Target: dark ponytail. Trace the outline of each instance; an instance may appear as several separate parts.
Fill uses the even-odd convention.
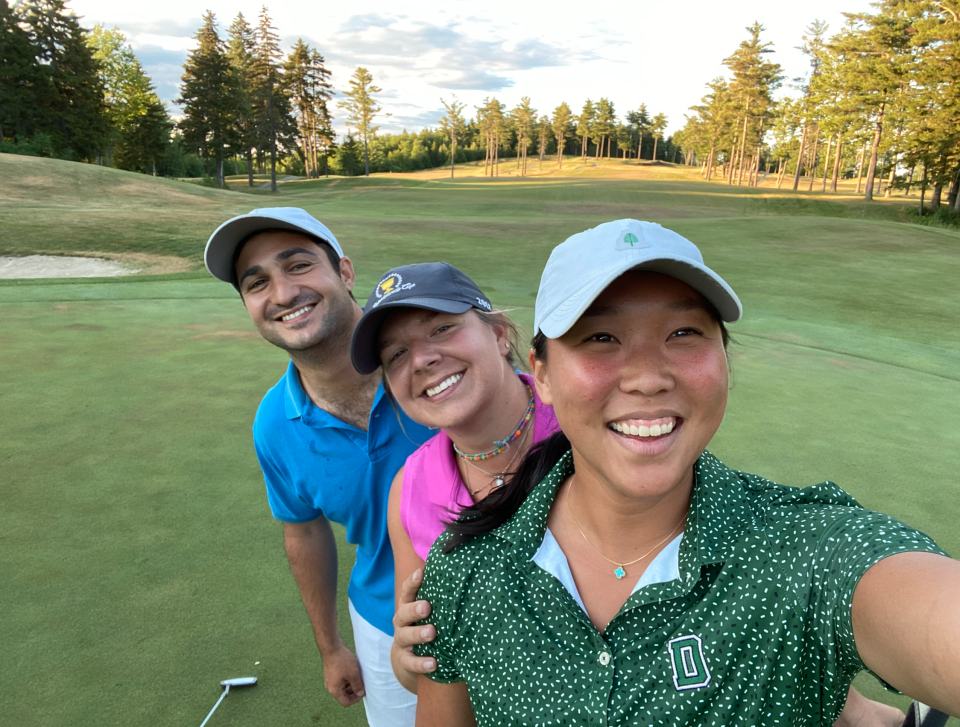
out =
[[[462,510],[458,518],[448,524],[447,531],[453,535],[443,544],[443,552],[448,553],[476,537],[490,532],[507,522],[517,511],[532,491],[549,473],[560,459],[570,448],[570,443],[563,431],[558,431],[546,439],[532,446],[516,471],[506,477],[503,485],[478,502]]]
[[[507,475],[503,486],[493,491],[482,500],[462,510],[457,518],[447,524],[447,532],[453,535],[444,543],[442,553],[448,553],[479,536],[490,532],[507,522],[517,511],[531,492],[549,473],[559,460],[570,448],[570,443],[563,431],[558,431],[549,437],[531,447],[516,471]],[[546,361],[546,338],[539,330],[531,342],[535,360]]]

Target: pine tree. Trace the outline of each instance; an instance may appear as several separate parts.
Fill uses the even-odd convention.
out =
[[[327,102],[331,97],[331,86],[328,80],[330,73],[325,67],[323,57],[299,38],[288,57],[284,67],[284,76],[290,94],[302,147],[301,152],[308,178],[319,176],[319,158],[320,134],[332,133]]]
[[[499,149],[505,125],[505,106],[495,98],[484,99],[484,105],[478,108],[478,124],[483,138],[486,151],[484,173],[486,177],[489,172],[489,176],[499,176]]]
[[[572,113],[570,108],[567,103],[563,102],[554,110],[551,123],[551,129],[556,143],[558,162],[558,170],[562,169],[563,157],[566,140],[572,133]]]
[[[35,96],[38,117],[42,119],[39,130],[47,131],[55,138],[59,153],[86,159],[97,159],[105,146],[108,120],[103,87],[99,73],[99,66],[86,40],[87,32],[80,26],[78,18],[67,8],[65,0],[31,0],[22,6],[22,21],[37,52],[37,61],[43,67],[48,82],[41,85],[45,93]]]
[[[295,136],[295,123],[292,116],[290,96],[281,69],[283,55],[279,45],[279,37],[265,6],[261,10],[255,34],[255,44],[252,65],[252,79],[251,96],[253,103],[253,118],[258,150],[269,151],[270,169],[270,190],[276,192],[276,172],[278,149],[290,143]]]
[[[184,115],[179,124],[184,144],[203,158],[213,161],[214,177],[218,187],[224,188],[223,162],[226,147],[236,141],[235,119],[239,101],[239,85],[237,77],[226,54],[226,46],[217,33],[215,15],[208,10],[203,17],[203,24],[196,33],[197,47],[188,54],[182,77],[181,95],[177,102],[183,106]]]
[[[832,51],[837,54],[843,67],[842,83],[844,92],[872,118],[873,136],[870,146],[865,192],[865,200],[873,200],[878,157],[887,115],[896,104],[906,86],[905,67],[909,59],[909,50],[912,22],[904,14],[884,13],[873,15],[865,13],[857,14],[845,14],[849,23],[831,42]]]
[[[346,137],[337,150],[336,158],[337,166],[340,172],[348,176],[354,176],[359,169],[360,161],[360,144],[350,132]]]
[[[543,159],[548,145],[551,132],[551,122],[550,117],[544,115],[539,118],[536,128],[537,136],[537,142],[539,151],[538,174],[542,169]]]
[[[30,34],[20,25],[20,19],[9,6],[7,0],[0,0],[0,143],[6,138],[28,137],[36,131],[39,122],[37,115],[39,100],[50,96],[47,87],[49,79],[37,60],[40,50],[31,41]]]
[[[710,181],[712,177],[713,164],[718,150],[730,134],[735,111],[728,84],[722,77],[718,77],[706,85],[710,92],[701,99],[701,105],[693,107],[702,123],[702,129],[706,142],[709,146],[706,159],[705,180]]]
[[[730,91],[737,103],[740,120],[736,125],[741,131],[739,140],[735,140],[736,150],[731,156],[731,166],[727,183],[733,184],[734,167],[738,170],[737,179],[738,186],[742,181],[747,148],[755,149],[755,155],[751,162],[751,171],[758,164],[762,145],[764,123],[768,118],[774,104],[772,94],[783,79],[781,65],[766,60],[764,56],[772,52],[772,44],[761,42],[760,36],[765,29],[759,22],[747,27],[748,39],[741,42],[738,49],[723,62],[732,72],[733,77],[730,83]]]
[[[645,104],[642,103],[636,111],[627,112],[627,122],[635,129],[638,136],[637,155],[638,163],[642,156],[643,135],[650,130],[651,120]]]
[[[654,139],[654,146],[652,158],[655,162],[656,160],[657,146],[660,138],[664,135],[668,122],[667,118],[663,113],[659,113],[651,119],[650,132]]]
[[[440,125],[448,135],[450,139],[450,177],[454,177],[456,154],[458,141],[465,131],[466,124],[463,114],[465,108],[465,104],[459,102],[455,96],[448,102],[442,99],[441,101],[447,114],[441,120]]]
[[[511,122],[517,134],[517,153],[518,165],[521,171],[521,176],[526,176],[527,152],[529,144],[531,131],[536,118],[536,109],[532,108],[530,98],[525,96],[521,98],[521,102],[511,113]]]
[[[606,143],[606,157],[610,158],[610,143],[612,135],[615,133],[617,125],[615,108],[613,102],[605,98],[601,98],[597,104],[593,132],[599,143],[599,147],[597,151],[597,160],[603,155],[604,147],[604,143]]]
[[[254,56],[256,44],[255,34],[242,12],[239,12],[228,30],[227,56],[234,73],[237,93],[233,120],[236,150],[242,152],[247,164],[248,186],[254,186],[254,174],[253,151],[258,141],[252,101],[252,90],[255,82],[254,73]]]
[[[372,95],[383,91],[373,84],[373,77],[366,68],[358,67],[352,76],[350,82],[350,89],[344,92],[345,100],[337,104],[347,112],[347,123],[356,129],[363,144],[364,154],[365,174],[369,177],[369,143],[379,129],[373,122],[382,109]]]
[[[591,100],[587,99],[579,116],[576,120],[576,126],[577,134],[581,139],[581,154],[583,163],[585,164],[588,150],[588,142],[596,113],[595,106]]]

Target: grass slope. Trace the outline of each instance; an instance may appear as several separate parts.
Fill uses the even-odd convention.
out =
[[[232,290],[201,273],[129,279],[0,282],[4,337],[0,360],[6,386],[0,391],[0,579],[1,707],[5,720],[21,726],[200,722],[217,697],[219,679],[249,673],[261,677],[260,687],[231,694],[217,713],[218,724],[363,725],[361,709],[341,710],[323,690],[319,659],[283,554],[279,527],[269,516],[248,430],[259,398],[284,370],[284,355],[258,338]],[[960,461],[960,354],[956,312],[960,307],[960,235],[896,223],[896,207],[876,205],[861,216],[855,203],[705,184],[685,179],[432,180],[397,177],[288,183],[278,197],[261,199],[74,165],[56,179],[34,178],[52,212],[22,221],[23,245],[55,240],[65,252],[90,243],[118,250],[170,235],[175,247],[197,262],[207,233],[228,215],[262,201],[303,206],[331,225],[359,269],[361,296],[391,264],[440,259],[459,265],[529,330],[539,273],[551,247],[571,232],[625,214],[662,221],[699,243],[708,262],[728,278],[745,302],[746,318],[735,326],[734,379],[726,421],[710,448],[730,465],[799,486],[833,478],[869,507],[889,512],[933,535],[949,551],[960,554],[958,472]],[[3,198],[3,220],[23,218],[42,201],[22,191],[20,205]],[[157,213],[152,239],[130,232],[138,205]],[[868,695],[903,705],[865,676],[858,684]],[[88,194],[85,173],[102,180],[104,195]],[[75,211],[96,202],[98,209],[72,228]],[[340,551],[343,581],[353,561],[347,546]],[[100,240],[86,236],[97,218],[103,225]],[[174,236],[179,220],[193,220]]]

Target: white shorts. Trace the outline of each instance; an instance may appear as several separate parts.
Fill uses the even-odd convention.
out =
[[[405,689],[394,676],[390,660],[393,638],[375,627],[358,614],[352,603],[348,602],[350,615],[353,628],[356,653],[361,668],[365,691],[364,704],[369,727],[414,727],[416,712],[416,696]]]

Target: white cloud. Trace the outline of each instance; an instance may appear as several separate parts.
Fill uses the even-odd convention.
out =
[[[689,107],[699,101],[707,81],[726,72],[722,62],[746,36],[745,25],[762,22],[789,79],[805,72],[805,60],[797,49],[806,25],[816,18],[826,19],[836,31],[844,20],[834,0],[806,0],[805,4],[749,0],[719,3],[714,0],[689,0],[680,7],[648,0],[617,0],[595,7],[588,5],[558,12],[552,6],[528,0],[490,0],[482,6],[463,0],[407,2],[367,0],[359,13],[356,6],[273,0],[268,9],[286,44],[302,37],[326,56],[336,89],[345,89],[356,66],[366,66],[384,91],[380,98],[385,111],[394,114],[381,120],[383,130],[415,129],[437,124],[439,100],[455,93],[471,108],[494,94],[510,108],[526,95],[545,114],[565,100],[577,111],[586,98],[610,97],[621,114],[645,102],[652,111],[668,114],[671,132],[681,127]],[[176,0],[147,4],[105,0],[74,0],[71,4],[87,27],[99,21],[124,29],[166,101],[178,96],[179,69],[201,20],[194,1]],[[210,7],[224,29],[240,11],[255,25],[263,0],[208,0],[204,7]],[[845,0],[841,8],[850,12],[869,11],[869,0]]]

